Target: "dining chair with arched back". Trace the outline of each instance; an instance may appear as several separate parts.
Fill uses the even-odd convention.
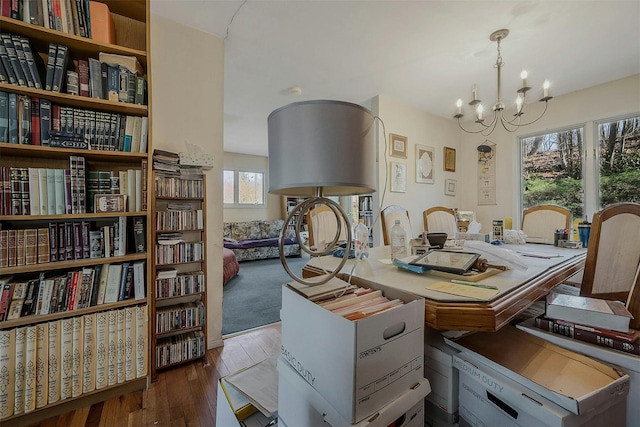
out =
[[[563,230],[565,229],[569,230],[571,226],[571,219],[572,215],[570,210],[561,206],[555,205],[548,204],[533,206],[524,210],[522,220],[522,230],[527,237],[527,242],[553,244],[555,231],[559,229]]]
[[[455,210],[451,208],[439,206],[435,206],[423,211],[423,225],[425,233],[442,232],[446,233],[448,238],[454,238],[455,234],[458,230]]]
[[[309,247],[313,247],[323,242],[326,244],[332,242],[336,235],[338,225],[336,216],[332,209],[325,205],[321,205],[314,208],[310,209],[307,222],[309,234]],[[347,241],[348,232],[346,228],[348,226],[341,217],[341,229],[338,241]]]
[[[407,239],[411,239],[412,233],[410,220],[408,211],[403,207],[396,205],[390,205],[381,210],[381,223],[384,245],[390,245],[391,239],[391,229],[395,224],[395,219],[399,220],[407,235]]]
[[[629,293],[634,290],[635,300],[639,297],[640,292],[638,280],[640,261],[640,204],[630,203],[620,203],[608,206],[595,214],[592,221],[584,272],[580,290],[580,295],[594,298],[620,300],[634,300]],[[640,313],[636,313],[636,318]]]

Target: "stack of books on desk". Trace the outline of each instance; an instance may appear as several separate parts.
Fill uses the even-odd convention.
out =
[[[633,317],[621,302],[604,300],[580,296],[552,293],[547,296],[544,314],[535,318],[535,326],[541,329],[578,340],[633,354],[640,355],[640,331],[628,328],[630,321]]]

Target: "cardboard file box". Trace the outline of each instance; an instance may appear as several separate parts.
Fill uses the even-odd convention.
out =
[[[281,328],[281,356],[288,363],[325,399],[334,407],[340,416],[351,423],[356,423],[379,410],[423,379],[424,337],[424,300],[412,294],[354,277],[350,282],[361,287],[380,289],[388,299],[401,299],[405,305],[356,321],[350,321],[323,308],[301,296],[285,284],[282,291]]]
[[[459,370],[459,402],[460,426],[536,427],[540,426],[557,427],[619,427],[624,426],[626,418],[625,400],[619,397],[613,398],[610,406],[602,405],[583,415],[577,415],[557,405],[544,397],[480,362],[471,355],[462,352],[453,356],[455,368]]]
[[[429,382],[423,379],[413,388],[395,396],[391,402],[373,414],[358,423],[353,424],[340,416],[332,405],[314,389],[284,360],[280,359],[278,363],[279,384],[278,397],[279,406],[278,410],[279,424],[290,427],[308,426],[357,427],[386,427],[392,425],[396,427],[418,427],[423,425],[423,410],[424,398],[430,391]]]
[[[577,340],[548,332],[535,327],[534,320],[530,319],[517,325],[517,328],[564,348],[587,356],[596,359],[612,366],[627,374],[630,380],[629,392],[627,398],[627,427],[637,427],[640,419],[640,357],[634,355],[587,343]]]
[[[424,423],[425,427],[458,427],[459,418],[456,410],[455,417],[446,412],[429,400],[428,395],[424,402],[424,414],[425,412]],[[457,384],[456,389],[457,391]]]
[[[574,414],[587,415],[597,413],[626,400],[629,388],[629,376],[613,368],[598,361],[560,347],[508,325],[496,332],[468,334],[453,341],[445,338],[445,341],[484,365],[513,380]],[[456,363],[456,356],[454,356],[454,366],[462,373]]]
[[[425,404],[425,413],[432,418],[437,418],[447,423],[451,424],[457,422],[458,410],[458,371],[453,368],[452,356],[459,352],[445,343],[439,332],[429,328],[425,328],[424,364],[425,368],[425,377],[429,380],[432,390],[426,399],[431,405]]]

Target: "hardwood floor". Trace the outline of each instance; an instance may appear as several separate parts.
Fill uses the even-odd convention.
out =
[[[225,339],[224,346],[207,351],[208,366],[194,363],[160,372],[157,381],[152,383],[147,390],[135,392],[47,419],[37,424],[32,424],[33,427],[69,427],[96,426],[100,427],[123,426],[137,427],[142,426],[216,426],[217,381],[222,377],[259,362],[269,357],[277,357],[280,351],[280,323],[260,328]]]

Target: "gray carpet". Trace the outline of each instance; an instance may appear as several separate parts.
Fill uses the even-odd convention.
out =
[[[282,289],[281,285],[293,280],[287,273],[278,258],[274,259],[240,262],[240,273],[224,286],[223,295],[223,323],[222,334],[226,335],[250,329],[280,321],[280,316]],[[287,259],[289,267],[296,275],[300,276],[302,268],[310,258],[299,258],[291,257]]]

